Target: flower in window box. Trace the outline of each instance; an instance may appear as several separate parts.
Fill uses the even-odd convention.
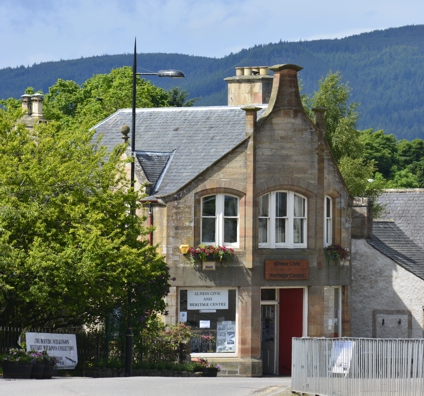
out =
[[[325,255],[327,260],[330,261],[336,261],[334,262],[339,263],[343,260],[344,260],[348,259],[349,255],[349,254],[348,250],[339,245],[335,244],[333,244],[324,248]]]
[[[193,264],[197,260],[203,262],[207,260],[220,260],[218,261],[227,260],[231,260],[234,256],[234,249],[223,246],[219,246],[205,245],[203,244],[196,247],[191,247],[189,250],[190,256],[190,260]]]

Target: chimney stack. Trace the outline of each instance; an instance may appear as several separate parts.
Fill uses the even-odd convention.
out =
[[[43,114],[42,110],[42,106],[43,96],[39,93],[37,93],[32,95],[26,94],[25,94],[21,96],[22,108],[27,114],[27,115],[32,117],[35,118],[42,118]]]
[[[42,105],[43,97],[41,94],[37,93],[33,95],[32,95],[31,99],[32,103],[32,117],[37,118],[42,118],[43,114],[42,109]]]
[[[25,94],[21,96],[22,108],[29,116],[30,114],[31,116],[32,112],[31,95],[27,94]]]
[[[281,108],[294,108],[303,110],[303,106],[301,101],[297,75],[298,71],[302,70],[302,67],[292,64],[283,64],[270,67],[270,68],[274,73],[274,78],[271,96],[270,104],[274,109]]]
[[[228,84],[228,106],[246,106],[266,104],[269,102],[272,86],[273,77],[269,75],[269,68],[266,66],[254,66],[250,67],[236,67],[236,76],[225,78]]]

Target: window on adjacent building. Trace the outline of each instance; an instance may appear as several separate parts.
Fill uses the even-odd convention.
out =
[[[278,191],[263,195],[259,199],[259,247],[280,248],[298,248],[307,246],[306,237],[307,239],[307,201],[305,197],[290,191]]]
[[[202,213],[201,226],[201,243],[224,246],[238,247],[239,221],[239,199],[233,196],[222,194],[203,196],[202,201],[201,215]]]
[[[328,246],[332,244],[332,201],[331,197],[327,196],[325,197],[324,206],[324,247]]]

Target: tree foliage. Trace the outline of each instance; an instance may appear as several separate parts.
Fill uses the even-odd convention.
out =
[[[342,174],[351,195],[376,198],[383,188],[413,188],[424,187],[424,140],[415,138],[412,142],[405,140],[398,141],[393,134],[385,134],[383,130],[375,131],[371,128],[360,132],[357,128],[359,103],[351,103],[351,95],[352,91],[348,83],[342,83],[342,77],[340,73],[329,72],[326,77],[320,80],[318,89],[313,96],[302,95],[304,106],[311,118],[313,117],[313,108],[320,106],[327,108],[326,115],[325,137]]]
[[[92,144],[92,134],[84,127],[70,129],[55,121],[39,125],[32,131],[17,123],[21,110],[0,110],[0,325],[30,326],[78,324],[98,321],[117,309],[128,315],[128,308],[132,318],[145,318],[146,314],[165,310],[163,296],[167,293],[169,276],[164,259],[141,236],[150,231],[143,227],[143,219],[129,215],[128,208],[139,203],[139,193],[132,190],[125,179],[124,164],[121,157],[124,147],[120,146],[110,154],[98,143]],[[129,309],[127,304],[128,292],[133,301]]]
[[[107,74],[98,74],[88,79],[81,86],[74,81],[60,79],[49,88],[49,93],[45,95],[44,108],[44,116],[49,120],[55,120],[67,123],[69,125],[79,125],[84,123],[88,128],[120,109],[132,107],[133,72],[131,67],[122,67],[113,70]],[[137,78],[136,83],[136,107],[162,107],[168,105],[168,93],[164,90],[153,85],[146,80]]]
[[[373,176],[376,169],[374,160],[365,158],[364,155],[364,146],[360,138],[360,133],[356,128],[358,117],[357,107],[360,105],[356,103],[350,103],[351,95],[351,89],[347,83],[343,83],[341,74],[338,72],[334,73],[330,71],[325,78],[321,79],[319,83],[319,88],[313,96],[303,95],[304,107],[312,119],[313,108],[318,107],[325,107],[327,110],[325,114],[325,137],[350,193],[353,196],[358,196],[377,197],[381,189],[380,183],[375,182],[371,184],[369,180],[373,179]]]
[[[169,106],[174,107],[192,107],[198,99],[199,98],[194,98],[187,100],[186,100],[189,95],[186,90],[181,89],[178,87],[172,87],[168,92],[169,98],[168,100]]]

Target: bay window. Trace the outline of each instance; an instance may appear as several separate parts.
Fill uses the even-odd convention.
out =
[[[288,191],[278,191],[266,194],[259,197],[259,228],[258,233],[259,243],[259,247],[278,248],[299,248],[307,246],[306,237],[307,239],[307,202],[306,198],[296,193]]]

